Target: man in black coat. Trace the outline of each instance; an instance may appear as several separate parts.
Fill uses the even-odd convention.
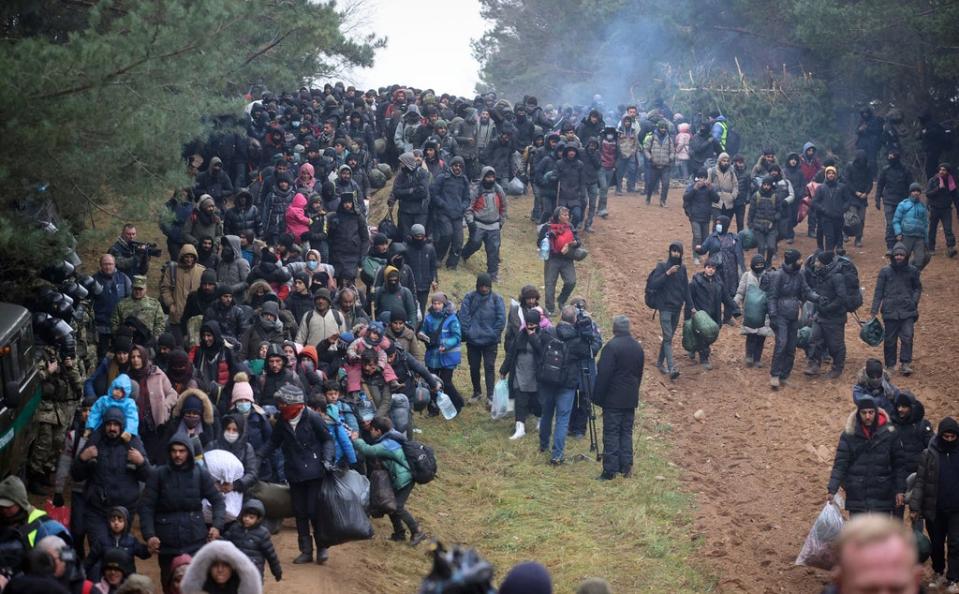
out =
[[[898,354],[900,362],[900,372],[905,376],[912,375],[911,365],[915,322],[918,318],[918,304],[922,291],[919,270],[908,262],[908,254],[904,245],[900,242],[893,247],[890,264],[882,268],[879,273],[870,312],[873,318],[881,311],[885,329],[884,340],[884,364],[888,370],[896,365],[897,348],[901,342],[901,349]]]
[[[300,555],[293,560],[294,565],[313,562],[313,546],[315,538],[317,550],[316,563],[323,564],[328,558],[328,551],[320,538],[317,504],[322,479],[333,469],[334,453],[334,442],[322,418],[316,413],[305,407],[304,394],[298,386],[286,385],[277,392],[276,399],[281,419],[276,425],[269,442],[261,448],[259,455],[261,459],[271,456],[278,447],[283,449],[286,476],[290,486],[291,499],[296,522]]]
[[[857,404],[857,410],[850,414],[838,444],[828,487],[828,500],[832,500],[840,487],[844,488],[846,496],[845,507],[852,515],[871,512],[890,514],[904,503],[906,477],[902,450],[898,447],[895,428],[890,421],[888,413],[879,407],[871,397],[863,397]]]
[[[630,319],[623,314],[612,319],[614,337],[600,352],[593,401],[603,409],[603,470],[598,480],[611,480],[619,472],[625,477],[630,477],[633,460],[632,437],[636,408],[639,402],[639,390],[643,375],[644,354],[641,344],[630,335]]]
[[[438,262],[445,260],[447,268],[456,269],[463,245],[463,217],[470,202],[469,181],[465,174],[465,161],[461,156],[455,156],[450,163],[449,168],[437,176],[431,187],[432,234]]]
[[[902,450],[904,471],[907,477],[912,473],[916,472],[922,452],[928,447],[930,441],[934,434],[933,428],[929,420],[925,418],[925,410],[924,406],[913,393],[907,390],[902,390],[896,397],[894,403],[896,412],[891,415],[893,423],[897,430],[897,446]]]
[[[912,174],[901,164],[899,149],[890,149],[887,158],[887,165],[881,171],[877,182],[875,204],[877,209],[883,208],[886,222],[886,232],[885,237],[887,248],[891,250],[896,241],[896,235],[893,229],[893,221],[897,205],[909,196],[909,187],[914,180]]]
[[[710,256],[704,265],[703,271],[695,274],[689,283],[689,290],[691,302],[685,313],[686,318],[690,319],[697,310],[705,311],[716,324],[721,326],[723,308],[728,308],[734,317],[739,317],[741,313],[731,297],[724,287],[721,278],[717,275],[718,263],[715,256]],[[707,371],[712,369],[710,358],[711,349],[709,345],[705,345],[699,350],[700,360],[703,367]],[[691,359],[695,360],[695,353],[690,353]]]
[[[827,377],[833,379],[840,377],[844,368],[846,355],[845,336],[845,327],[847,320],[847,301],[848,295],[845,280],[837,265],[832,251],[819,252],[814,261],[814,270],[811,277],[813,288],[819,295],[816,305],[816,315],[813,327],[811,341],[812,352],[807,368],[803,371],[808,376],[819,376],[823,354],[828,353],[832,359],[832,367]]]
[[[207,468],[195,465],[195,453],[192,439],[180,432],[170,439],[168,450],[169,460],[167,464],[157,468],[147,482],[140,508],[141,514],[141,529],[151,554],[158,554],[162,584],[168,585],[171,577],[170,565],[174,557],[184,553],[194,554],[207,542],[219,539],[224,526],[225,506],[223,498]],[[212,524],[208,529],[204,521],[202,507],[203,498],[210,502],[212,509]]]
[[[790,248],[785,251],[782,270],[772,273],[767,291],[767,299],[770,324],[775,334],[775,346],[770,372],[770,386],[777,390],[788,378],[793,368],[799,325],[799,312],[803,301],[816,301],[818,297],[807,284],[804,276],[800,272],[801,254],[797,249]]]
[[[426,170],[418,166],[413,153],[402,153],[399,158],[401,165],[396,174],[392,192],[388,200],[388,204],[391,208],[398,200],[399,204],[397,223],[399,230],[403,237],[410,235],[412,225],[417,223],[426,225],[430,200],[429,186],[430,176]]]
[[[669,246],[668,259],[658,263],[647,279],[646,294],[653,301],[646,304],[654,306],[660,317],[661,331],[661,344],[657,360],[657,368],[673,380],[677,379],[680,373],[674,362],[672,340],[678,327],[681,311],[692,308],[687,271],[683,263],[683,254],[684,250],[682,242],[674,241]]]
[[[125,424],[125,418],[121,409],[112,406],[105,411],[102,425],[90,438],[74,463],[71,472],[73,480],[79,482],[86,481],[84,496],[86,504],[83,522],[92,543],[107,540],[107,517],[110,509],[118,505],[135,510],[139,496],[139,483],[148,480],[150,468],[142,442],[135,435],[128,444],[121,439]]]

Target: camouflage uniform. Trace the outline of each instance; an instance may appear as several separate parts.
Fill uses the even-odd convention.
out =
[[[131,297],[121,300],[117,305],[111,319],[111,327],[114,334],[127,317],[134,316],[150,329],[154,338],[158,337],[166,330],[167,318],[164,313],[160,302],[154,298],[145,296],[138,300]]]
[[[76,361],[76,370],[83,377],[92,374],[99,362],[97,350],[97,332],[93,309],[89,301],[84,301],[82,306],[79,310],[81,314],[80,319],[75,321],[71,324],[75,331],[77,348]]]
[[[28,460],[28,468],[31,474],[44,477],[55,471],[64,442],[65,433],[72,424],[77,407],[82,398],[83,390],[83,381],[75,363],[69,368],[65,366],[55,350],[48,347],[45,350],[45,356],[40,362],[40,385],[42,397],[34,418],[37,434],[31,445]],[[58,370],[51,374],[48,370],[49,361],[58,361]]]

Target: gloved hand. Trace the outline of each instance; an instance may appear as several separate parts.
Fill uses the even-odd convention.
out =
[[[54,507],[63,507],[65,504],[64,498],[62,493],[54,493],[52,500]]]
[[[333,463],[327,460],[323,461],[323,466],[324,470],[328,473],[333,473],[335,469],[335,467]]]

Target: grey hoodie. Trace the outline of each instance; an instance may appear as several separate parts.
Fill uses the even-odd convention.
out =
[[[216,267],[216,272],[217,282],[233,286],[241,283],[245,283],[246,279],[250,272],[250,265],[242,255],[240,239],[237,235],[225,235],[222,244],[221,257]],[[228,251],[232,253],[232,260],[228,262],[228,257],[226,254]]]

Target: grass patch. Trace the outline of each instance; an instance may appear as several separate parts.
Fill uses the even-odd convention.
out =
[[[558,592],[571,592],[585,577],[600,576],[608,580],[616,592],[712,592],[717,583],[697,560],[698,544],[690,537],[689,522],[693,514],[693,498],[679,491],[677,471],[666,462],[667,443],[660,439],[673,428],[645,418],[641,408],[636,422],[634,479],[608,482],[593,481],[601,469],[589,447],[589,440],[567,440],[567,460],[586,459],[556,468],[548,465],[548,455],[538,453],[536,432],[517,442],[507,440],[513,429],[513,418],[493,422],[483,407],[467,407],[457,419],[447,422],[442,417],[417,419],[423,441],[435,447],[441,471],[436,482],[415,488],[409,508],[432,535],[447,544],[464,543],[474,547],[496,566],[499,581],[516,562],[533,558],[550,568]],[[494,288],[508,304],[525,284],[543,285],[543,264],[536,254],[534,226],[525,219],[531,205],[531,197],[509,200],[510,219],[503,229],[500,281]],[[398,548],[377,538],[371,553],[383,571],[367,577],[370,589],[389,586],[413,592],[430,565],[421,552]],[[578,283],[575,293],[584,295],[606,338],[610,337],[610,315],[603,306],[603,281],[588,259],[577,267]],[[476,274],[485,271],[485,256],[481,250],[456,271],[440,270],[441,287],[458,303],[474,287]],[[461,393],[468,395],[471,391],[465,359],[455,378]],[[386,215],[381,200],[374,200],[369,221],[373,225]],[[388,524],[377,522],[378,533],[388,533]],[[598,414],[597,425],[601,433],[602,416]],[[641,429],[653,425],[652,433]]]

